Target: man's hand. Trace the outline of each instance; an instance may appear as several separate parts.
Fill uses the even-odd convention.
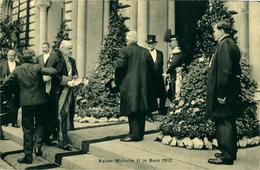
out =
[[[226,100],[226,97],[222,98],[220,98],[218,97],[217,99],[220,105],[221,104],[225,104]]]
[[[74,87],[74,85],[73,81],[68,81],[67,84],[69,87]]]
[[[46,82],[51,80],[51,76],[43,75],[43,81]]]

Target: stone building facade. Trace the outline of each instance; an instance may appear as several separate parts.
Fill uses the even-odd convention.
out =
[[[89,76],[95,67],[103,40],[108,31],[109,17],[109,0],[0,0],[0,15],[3,16],[11,15],[13,19],[22,18],[25,23],[23,31],[20,36],[21,41],[26,39],[29,47],[40,53],[42,42],[48,42],[52,45],[62,21],[65,21],[68,27],[69,35],[73,42],[73,54],[76,59],[80,76]],[[125,16],[131,17],[125,22],[130,30],[136,30],[139,36],[138,41],[139,44],[145,46],[145,42],[147,34],[156,34],[158,43],[157,47],[164,52],[165,61],[167,60],[168,52],[168,46],[163,40],[164,31],[168,28],[182,37],[187,50],[193,49],[195,40],[194,33],[197,21],[204,13],[207,1],[152,0],[119,0],[124,4],[128,4],[131,6],[120,11]],[[256,97],[260,101],[260,6],[260,1],[234,1],[230,0],[224,4],[230,9],[238,12],[235,16],[235,27],[238,31],[238,43],[240,48],[249,54],[250,63],[253,69],[252,75],[259,85]]]

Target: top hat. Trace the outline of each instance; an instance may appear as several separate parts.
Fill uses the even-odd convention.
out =
[[[164,37],[164,41],[167,42],[171,42],[171,40],[176,39],[177,39],[177,36],[176,35],[172,35],[171,33],[171,29],[167,29],[165,32]]]
[[[147,38],[146,43],[157,43],[156,39],[156,35],[147,35]]]

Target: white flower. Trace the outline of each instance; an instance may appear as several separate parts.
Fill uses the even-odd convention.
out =
[[[182,147],[184,147],[184,144],[182,139],[178,139],[180,140],[177,140],[177,146]]]
[[[163,135],[162,142],[163,144],[168,145],[169,145],[172,139],[172,137],[168,135],[164,136]]]
[[[247,146],[247,138],[245,137],[242,138],[244,139],[240,139],[239,141],[239,145],[242,149],[243,148]]]
[[[106,117],[101,117],[99,120],[100,123],[104,123],[108,121],[108,118]]]
[[[192,149],[193,148],[193,144],[190,138],[186,137],[183,139],[183,142],[187,149]]]
[[[212,145],[216,147],[218,147],[218,143],[216,139],[213,139],[212,141]]]
[[[203,148],[204,144],[202,140],[198,138],[194,138],[193,140],[192,138],[192,142],[195,149],[199,149]]]
[[[107,121],[112,122],[118,122],[120,120],[117,118],[111,118]]]
[[[199,62],[202,62],[206,59],[204,57],[200,57],[199,60]]]
[[[177,142],[177,141],[176,137],[173,137],[170,143],[170,146],[176,146]]]
[[[212,149],[213,149],[212,143],[209,141],[207,137],[203,137],[205,138],[203,140],[206,148],[211,150]]]

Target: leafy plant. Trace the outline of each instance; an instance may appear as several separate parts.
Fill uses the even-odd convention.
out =
[[[89,115],[97,117],[107,117],[118,116],[119,110],[119,98],[118,94],[112,94],[105,88],[105,84],[111,79],[113,78],[114,74],[115,63],[118,58],[118,50],[126,45],[126,39],[125,34],[129,29],[124,25],[124,21],[130,18],[123,17],[118,10],[129,7],[128,5],[124,5],[118,2],[118,0],[113,0],[115,1],[110,1],[110,10],[109,27],[109,31],[108,35],[104,38],[104,43],[101,50],[98,63],[94,71],[89,79],[89,82],[87,86],[79,87],[77,93],[78,95],[76,103],[77,103],[77,113],[82,116],[89,116]]]

